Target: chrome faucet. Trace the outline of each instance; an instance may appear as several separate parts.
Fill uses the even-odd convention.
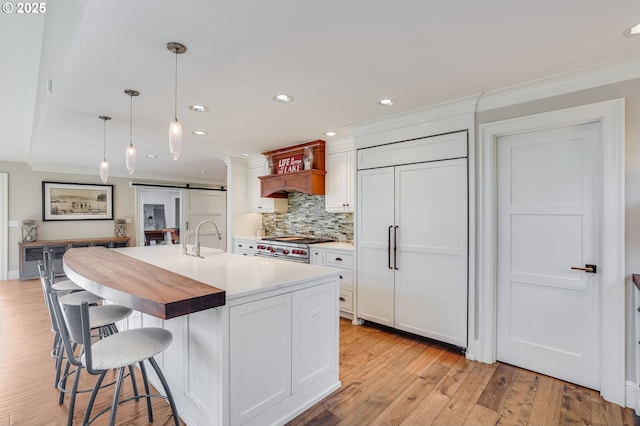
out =
[[[192,253],[187,253],[186,246],[186,237],[185,240],[185,245],[183,249],[183,253],[196,257],[200,257],[200,242],[199,240],[200,236],[200,229],[203,224],[208,223],[213,224],[216,230],[216,234],[219,240],[222,240],[222,236],[216,223],[210,220],[205,220],[200,222],[197,227],[195,233],[195,239],[194,244],[192,249]]]
[[[182,241],[182,254],[188,254],[187,251],[187,244],[189,236],[191,236],[195,234],[192,232],[185,234],[184,238],[181,237]]]

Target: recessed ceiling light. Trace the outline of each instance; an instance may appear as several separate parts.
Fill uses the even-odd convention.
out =
[[[207,135],[207,132],[202,130],[196,130],[192,132],[194,135],[201,136]]]
[[[208,107],[204,105],[192,105],[188,107],[193,111],[198,112],[205,112],[209,110],[209,107]]]
[[[205,170],[202,170],[198,171],[202,174],[204,174],[208,172]]]
[[[382,99],[378,101],[379,104],[383,106],[391,106],[395,104],[397,100],[393,99]]]
[[[325,136],[332,137],[336,135],[336,132],[332,131],[328,131],[323,134],[327,135]]]
[[[293,101],[294,100],[293,96],[286,94],[280,94],[276,95],[272,98],[275,102],[284,103],[288,103]]]
[[[250,155],[248,153],[244,153],[240,155],[242,155],[242,157],[247,157]]]
[[[145,155],[145,158],[151,158],[153,159],[157,158],[157,155],[152,154],[149,154]]]

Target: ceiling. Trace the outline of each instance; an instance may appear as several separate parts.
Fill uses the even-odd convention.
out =
[[[640,21],[640,4],[635,0],[534,0],[327,0],[161,1],[141,0],[63,0],[46,3],[46,13],[37,15],[0,14],[0,34],[7,41],[0,76],[0,112],[5,122],[0,128],[1,160],[29,163],[34,169],[96,175],[103,152],[103,124],[98,115],[113,117],[106,125],[106,156],[111,166],[110,176],[126,176],[124,153],[130,137],[130,98],[123,89],[137,89],[141,94],[133,100],[132,140],[139,153],[134,178],[200,183],[225,183],[226,175],[223,158],[264,151],[318,139],[332,140],[349,137],[348,125],[601,64],[640,57],[640,38],[623,37],[624,30]],[[177,162],[170,159],[167,128],[174,115],[175,55],[165,47],[171,41],[183,43],[189,50],[178,58],[178,117],[184,127],[182,152]],[[280,92],[295,96],[294,103],[276,103],[271,98]],[[209,112],[192,112],[187,107],[196,103],[209,106]],[[376,102],[384,97],[398,100],[394,106],[384,108]],[[192,130],[206,130],[207,136],[193,136]],[[336,137],[323,136],[328,129],[337,132]]]

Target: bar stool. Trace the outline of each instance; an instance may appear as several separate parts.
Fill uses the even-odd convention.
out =
[[[83,353],[80,360],[87,372],[98,377],[94,386],[87,406],[82,425],[88,425],[101,415],[111,410],[109,425],[114,426],[119,404],[142,397],[137,395],[131,398],[120,401],[120,393],[125,370],[138,363],[144,384],[149,422],[153,422],[153,416],[150,397],[160,397],[169,401],[176,426],[180,426],[177,409],[167,382],[161,370],[153,357],[167,348],[173,340],[172,334],[167,330],[160,328],[148,327],[124,331],[108,336],[93,343],[91,337],[91,315],[88,303],[84,302],[79,306],[66,304],[61,301],[62,314],[66,328],[72,341],[81,341],[83,345]],[[103,410],[91,419],[91,413],[95,399],[105,376],[109,370],[118,370],[118,374],[111,407]],[[150,393],[146,370],[144,364],[145,359],[151,365],[160,381],[166,396]]]
[[[45,269],[49,273],[51,285],[53,290],[58,291],[70,292],[75,291],[81,291],[84,289],[79,286],[71,280],[68,279],[60,280],[56,282],[55,278],[56,274],[54,260],[54,253],[53,249],[49,249],[43,253],[43,261]]]
[[[67,362],[64,372],[58,383],[59,394],[59,405],[63,405],[65,393],[70,393],[70,398],[68,414],[68,426],[72,425],[75,408],[76,394],[83,392],[87,392],[92,389],[78,391],[78,384],[83,365],[80,358],[76,356],[76,347],[83,342],[71,340],[61,309],[61,304],[78,306],[82,303],[87,303],[88,296],[82,293],[89,293],[83,291],[60,296],[55,291],[49,294],[51,308],[58,325],[61,341],[66,354]],[[88,307],[91,313],[90,330],[99,330],[99,337],[103,338],[118,332],[115,322],[125,319],[132,313],[132,309],[116,304],[108,304]],[[75,368],[73,385],[70,390],[66,390],[66,380],[70,374],[69,369],[72,364]],[[133,367],[129,367],[129,371],[132,381],[134,396],[139,397]]]
[[[55,317],[50,302],[50,294],[54,292],[51,283],[51,275],[46,270],[44,264],[37,264],[39,272],[45,305],[49,314],[51,325],[51,330],[54,334],[54,337],[51,354],[55,359],[55,370],[54,387],[57,388],[61,377],[62,363],[64,359],[64,350],[57,319]],[[88,292],[79,292],[78,299],[82,299],[91,304],[96,304],[101,298]],[[61,292],[61,294],[67,294],[67,291]]]
[[[52,354],[56,359],[54,386],[59,390],[59,405],[63,405],[65,393],[70,393],[68,424],[72,424],[78,384],[82,363],[74,357],[77,344],[64,337],[63,333],[66,329],[60,313],[55,312],[57,306],[59,311],[58,296],[68,304],[79,305],[83,302],[90,304],[89,308],[92,314],[90,328],[97,330],[100,338],[118,332],[115,323],[126,318],[131,315],[133,309],[120,305],[114,304],[96,305],[103,299],[96,295],[87,291],[82,291],[69,293],[53,291],[50,281],[51,275],[46,273],[43,265],[39,263],[38,267],[46,306],[50,316],[52,330],[55,334]],[[73,389],[66,390],[67,379],[70,375],[69,370],[71,365],[75,365]],[[134,393],[137,397],[137,387],[132,367],[130,371]],[[63,372],[62,363],[65,358],[65,352],[67,361]],[[51,302],[51,297],[55,297],[56,303]]]

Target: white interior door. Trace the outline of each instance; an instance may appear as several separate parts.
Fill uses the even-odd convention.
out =
[[[497,359],[509,363],[594,389],[600,389],[600,274],[570,269],[588,264],[599,265],[599,220],[602,186],[599,154],[602,140],[597,122],[499,137],[497,142],[498,220],[497,226],[498,242]]]
[[[396,167],[395,181],[396,209],[396,241],[397,251],[395,291],[395,328],[466,348],[467,344],[467,309],[468,273],[467,269],[468,237],[467,159],[463,158],[410,165]]]

